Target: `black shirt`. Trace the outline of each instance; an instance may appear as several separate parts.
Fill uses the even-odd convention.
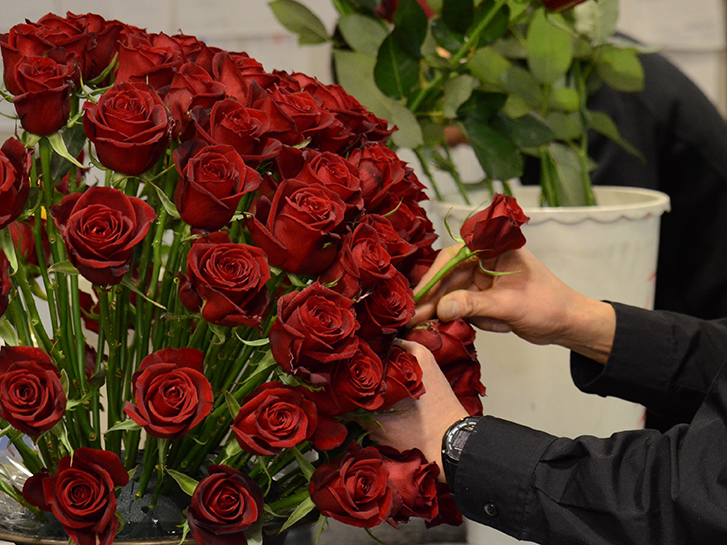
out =
[[[603,396],[610,395],[640,403],[659,414],[690,420],[663,433],[653,430],[622,431],[609,438],[582,437],[574,439],[560,438],[493,417],[483,417],[464,448],[453,489],[459,508],[465,516],[523,540],[556,545],[643,545],[712,544],[727,543],[727,370],[722,367],[727,358],[727,320],[705,321],[669,312],[655,312],[616,304],[617,326],[612,352],[605,367],[573,353],[570,366],[574,382],[581,390]]]

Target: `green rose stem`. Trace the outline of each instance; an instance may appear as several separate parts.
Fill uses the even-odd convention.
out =
[[[145,493],[148,485],[156,466],[155,461],[157,458],[156,454],[159,446],[157,438],[147,435],[142,464],[142,472],[139,481],[137,490],[134,495],[138,498],[142,497]]]
[[[179,281],[177,276],[182,258],[188,251],[186,244],[182,241],[190,236],[190,227],[185,224],[183,228],[174,230],[174,238],[171,245],[162,279],[162,288],[160,296],[161,303],[167,308],[167,312],[173,320],[179,316],[174,312],[176,303],[180,303],[177,288]],[[155,350],[165,347],[173,337],[177,322],[171,323],[164,319],[156,319],[152,325],[153,346]]]
[[[444,199],[434,179],[434,176],[429,167],[429,165],[422,153],[421,148],[415,148],[414,152],[419,162],[422,169],[429,180],[432,188],[438,201],[443,201]],[[462,195],[468,204],[470,204],[466,195],[463,191]]]
[[[21,345],[28,346],[33,346],[29,324],[27,320],[27,315],[20,299],[18,291],[16,289],[14,294],[10,299],[7,310],[17,331],[19,339]]]
[[[53,333],[55,339],[60,333],[58,319],[57,307],[55,299],[55,288],[48,273],[43,242],[43,224],[41,214],[36,212],[34,216],[33,228],[34,232],[34,239],[40,272],[45,288],[51,322]],[[34,184],[37,179],[37,168],[34,160],[31,175]],[[54,221],[50,219],[47,221]]]
[[[477,251],[473,251],[463,245],[454,257],[449,261],[428,281],[426,285],[417,292],[414,296],[414,301],[418,302],[447,274],[458,265],[463,262],[470,259],[478,253]]]
[[[588,152],[588,145],[587,130],[590,124],[587,117],[587,99],[588,95],[586,78],[583,73],[582,67],[580,62],[575,62],[573,69],[579,101],[580,116],[584,129],[584,134],[581,139],[578,151],[579,162],[581,167],[580,169],[586,205],[592,206],[596,204],[595,198],[590,177],[590,170]]]
[[[269,504],[269,510],[276,513],[297,506],[310,497],[310,493],[307,488],[297,493]]]
[[[104,331],[108,348],[108,359],[106,376],[107,396],[107,424],[109,428],[113,427],[120,419],[119,409],[120,405],[120,398],[116,376],[118,365],[119,342],[117,338],[112,315],[109,303],[110,293],[109,289],[99,288],[98,293],[101,325]],[[106,449],[120,455],[120,445],[121,441],[120,432],[111,432],[106,435]]]
[[[44,466],[43,463],[35,450],[23,441],[24,434],[18,430],[12,429],[7,434],[10,442],[15,446],[21,456],[22,459],[25,466],[31,473],[35,474],[41,471]]]
[[[24,266],[19,266],[15,274],[12,278],[17,290],[22,293],[30,324],[33,333],[45,352],[52,356],[53,354],[53,344],[46,332],[39,315],[33,293],[32,293],[26,271]]]

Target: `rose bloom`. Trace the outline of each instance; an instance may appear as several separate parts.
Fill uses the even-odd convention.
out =
[[[100,97],[97,104],[88,101],[84,103],[84,130],[89,140],[94,143],[98,158],[102,165],[109,169],[133,176],[144,173],[152,167],[164,153],[171,134],[172,122],[166,107],[154,89],[145,83],[118,83]]]
[[[269,295],[265,284],[270,278],[270,272],[265,253],[259,248],[242,244],[231,243],[227,232],[215,232],[196,241],[191,247],[187,260],[187,276],[181,274],[180,297],[184,306],[193,312],[197,312],[201,309],[203,318],[211,323],[228,327],[243,325],[258,327],[269,302]]]
[[[130,266],[134,246],[142,240],[156,216],[152,207],[136,197],[128,197],[121,191],[106,187],[91,187],[83,193],[74,193],[63,198],[60,204],[51,206],[50,212],[64,240],[70,260],[85,278],[97,285],[115,285],[120,283]]]
[[[231,429],[242,449],[247,452],[257,455],[278,455],[284,448],[291,448],[311,438],[317,427],[317,410],[315,404],[306,398],[302,389],[290,387],[278,382],[268,382],[260,386],[246,398],[233,422]]]
[[[294,179],[281,181],[271,202],[267,197],[262,197],[257,204],[254,218],[245,221],[255,245],[265,250],[271,265],[296,274],[315,275],[330,266],[337,254],[339,240],[346,209],[345,205],[337,194],[323,186],[311,186]]]
[[[520,228],[524,224],[530,221],[514,198],[503,194],[495,194],[491,204],[485,209],[470,216],[463,224],[460,232],[466,246],[472,251],[482,251],[481,256],[488,258],[495,257],[507,251],[517,249],[523,246],[526,242]]]
[[[445,366],[442,370],[449,382],[452,389],[460,402],[471,416],[481,416],[483,413],[483,407],[481,397],[485,395],[486,389],[481,380],[481,367],[479,362],[470,360],[461,360],[461,361]]]
[[[210,231],[215,231],[225,226],[232,218],[243,195],[257,189],[261,180],[258,173],[246,165],[234,148],[225,145],[207,146],[200,140],[193,140],[182,145],[174,151],[174,161],[180,177],[175,190],[174,199],[182,220],[193,227]]]
[[[368,341],[376,351],[380,350],[383,343],[390,341],[396,334],[398,329],[406,325],[415,313],[415,305],[412,290],[407,279],[397,270],[394,276],[376,284],[369,295],[356,304],[356,311],[361,328],[359,335]]]
[[[389,475],[389,483],[398,491],[394,496],[394,502],[389,521],[396,527],[398,522],[408,522],[411,517],[421,518],[428,522],[432,521],[438,514],[437,478],[439,474],[439,469],[436,463],[428,463],[421,450],[415,449],[400,452],[390,447],[380,447],[380,451],[384,458],[384,463]]]
[[[164,101],[167,105],[176,123],[175,132],[184,141],[194,136],[195,128],[189,113],[194,107],[211,108],[215,102],[225,99],[225,85],[213,80],[205,69],[196,64],[186,63],[180,67],[179,71],[175,73],[168,92],[164,95]]]
[[[14,244],[17,253],[23,256],[27,263],[35,266],[39,266],[38,254],[36,248],[34,236],[34,230],[35,218],[31,217],[26,221],[15,221],[7,226]],[[50,259],[51,251],[45,225],[47,221],[41,220],[41,234],[43,254],[47,262]]]
[[[88,74],[83,76],[86,80],[93,79],[101,75],[110,63],[118,49],[118,42],[121,32],[129,27],[125,24],[115,20],[107,20],[99,15],[92,13],[77,15],[68,12],[66,20],[73,21],[82,26],[85,31],[94,37],[93,44],[88,51],[89,63]]]
[[[406,336],[407,340],[421,344],[431,351],[435,359],[440,366],[445,366],[461,360],[477,360],[474,344],[476,333],[475,329],[465,319],[459,319],[451,322],[441,322],[437,320],[431,320],[418,325],[410,330]]]
[[[316,385],[324,385],[330,383],[331,373],[339,362],[349,359],[357,353],[359,341],[355,333],[359,326],[351,300],[316,282],[299,292],[294,291],[278,299],[277,316],[269,335],[272,353],[277,363],[288,372]]]
[[[545,7],[550,10],[559,10],[557,11],[567,10],[585,1],[586,0],[542,0]]]
[[[158,351],[144,358],[141,363],[139,369],[133,376],[133,391],[136,405],[130,402],[126,403],[124,410],[127,415],[146,430],[151,436],[164,439],[178,439],[184,436],[210,413],[213,401],[212,387],[203,373],[204,354],[199,350],[191,348],[166,348]]]
[[[116,514],[117,502],[115,492],[115,487],[125,486],[129,479],[127,471],[118,456],[110,451],[92,449],[84,447],[75,450],[73,457],[65,456],[59,461],[57,473],[50,476],[39,473],[28,479],[23,488],[23,496],[27,502],[44,510],[51,510],[71,539],[78,545],[110,545],[114,540],[119,524]]]
[[[184,55],[180,44],[164,33],[157,34],[132,35],[124,42],[119,43],[118,60],[118,66],[116,72],[116,82],[130,82],[145,83],[162,93],[171,83],[176,70],[184,63]]]
[[[200,481],[195,490],[186,513],[191,533],[197,543],[208,545],[243,545],[247,543],[245,533],[263,514],[263,492],[251,478],[238,470],[224,465],[212,465],[209,469],[209,475]]]
[[[416,357],[397,346],[392,346],[385,365],[386,377],[386,390],[382,408],[389,408],[401,400],[410,398],[417,399],[426,391],[422,382],[423,373]]]
[[[21,92],[12,99],[23,129],[38,135],[49,135],[61,129],[68,122],[71,106],[70,97],[73,77],[76,69],[73,65],[60,64],[48,57],[25,57],[16,64],[15,75],[18,86]]]
[[[50,429],[63,417],[66,407],[66,398],[60,379],[60,372],[46,353],[37,348],[3,346],[0,350],[0,416],[15,428],[32,437],[36,437]]]
[[[13,286],[9,272],[10,267],[9,262],[3,250],[0,249],[0,317],[6,312],[9,301],[9,293]]]
[[[388,474],[382,456],[375,447],[362,448],[357,442],[351,442],[342,456],[320,466],[312,476],[309,489],[311,499],[322,514],[349,525],[368,528],[376,526],[388,518],[391,512],[393,501],[392,489],[388,483]]]
[[[15,220],[22,212],[28,199],[30,188],[29,174],[32,163],[32,151],[26,149],[20,141],[12,137],[7,139],[0,150],[0,229],[4,228]]]

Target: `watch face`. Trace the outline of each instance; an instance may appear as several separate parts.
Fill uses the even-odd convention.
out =
[[[475,426],[476,420],[472,421],[464,420],[450,430],[446,438],[446,455],[455,461],[459,461],[463,448]]]

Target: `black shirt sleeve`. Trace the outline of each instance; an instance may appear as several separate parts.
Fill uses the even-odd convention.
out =
[[[582,437],[575,439],[560,438],[492,417],[483,417],[464,449],[453,488],[458,505],[465,516],[521,539],[544,544],[625,545],[666,545],[727,542],[727,370],[721,369],[727,350],[727,331],[723,322],[705,322],[668,313],[649,312],[616,304],[617,330],[613,353],[605,367],[575,356],[572,362],[574,379],[583,389],[604,395],[618,395],[625,390],[629,399],[667,408],[670,402],[678,404],[680,411],[691,411],[695,403],[699,404],[690,424],[679,425],[662,434],[654,430],[624,431],[608,438]]]

